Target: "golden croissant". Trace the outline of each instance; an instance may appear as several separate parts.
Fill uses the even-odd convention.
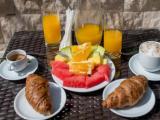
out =
[[[139,75],[138,76],[134,76],[127,79],[122,82],[121,83],[119,87],[118,87],[110,94],[108,96],[102,103],[102,106],[106,108],[123,108],[128,106],[132,106],[138,103],[138,101],[142,98],[146,91],[148,86],[147,78],[145,76]]]
[[[35,74],[31,74],[33,75],[29,75],[26,80],[26,88],[25,90],[26,98],[29,103],[33,108],[34,109],[38,112],[45,115],[50,115],[52,111],[52,107],[51,103],[50,96],[48,88],[49,88],[48,81],[43,78],[42,77]]]

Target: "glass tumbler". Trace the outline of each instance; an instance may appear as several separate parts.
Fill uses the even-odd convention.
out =
[[[51,6],[46,6],[46,8],[43,8],[42,15],[42,21],[44,37],[46,47],[47,61],[50,66],[50,61],[52,61],[53,60],[55,55],[59,48],[59,46],[61,39],[61,25],[60,21],[59,12],[57,8],[55,3],[51,0],[49,1]]]
[[[91,45],[100,44],[102,37],[102,32],[103,30],[102,25],[103,21],[102,16],[101,4],[99,0],[79,0],[77,6],[75,16],[75,25],[74,23],[75,36],[78,44],[82,44],[86,42],[90,42],[93,44]]]
[[[106,51],[106,52],[111,59],[112,59],[115,64],[117,71],[116,76],[117,78],[120,74],[121,57],[122,43],[122,24],[121,24],[122,22],[120,17],[118,18],[116,13],[112,12],[111,12],[106,15],[108,16],[104,16],[104,36],[103,40],[104,40],[103,44]],[[115,17],[110,17],[113,16]]]

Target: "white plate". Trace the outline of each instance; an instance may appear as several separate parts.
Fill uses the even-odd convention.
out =
[[[57,77],[56,76],[52,74],[52,76],[55,82],[65,89],[71,91],[75,92],[84,93],[96,91],[105,87],[109,82],[107,81],[105,81],[97,85],[90,88],[79,88],[67,87],[63,86],[63,84],[62,80]],[[108,58],[108,64],[110,65],[111,69],[110,81],[114,78],[115,74],[115,66],[113,62]]]
[[[27,59],[28,58],[30,62],[28,66],[23,70],[19,72],[9,71],[9,65],[5,59],[0,65],[0,76],[5,79],[13,81],[18,80],[20,80],[26,78],[28,75],[33,73],[37,70],[38,66],[38,62],[36,58],[30,55],[27,55]]]
[[[129,67],[132,72],[137,75],[143,75],[147,77],[149,79],[147,80],[154,81],[160,81],[160,71],[155,72],[151,72],[145,71],[143,67],[141,65],[138,60],[138,54],[136,54],[130,58],[129,63]]]
[[[148,87],[148,88],[145,94],[141,100],[134,106],[133,107],[129,107],[122,109],[110,109],[112,112],[118,115],[125,117],[138,117],[142,116],[146,114],[152,110],[155,104],[155,96],[152,90]],[[124,79],[118,79],[120,80],[116,80],[112,82],[108,85],[105,88],[103,92],[103,100],[112,92],[118,87],[123,80],[126,80]]]
[[[41,120],[48,119],[54,116],[60,112],[64,106],[66,102],[66,95],[65,91],[61,87],[56,84],[52,82],[49,82],[49,85],[51,96],[53,108],[53,113],[51,115],[47,116],[45,116],[35,111],[32,107],[28,102],[25,96],[25,88],[22,89],[16,96],[14,102],[14,108],[17,114],[21,117],[25,119],[34,120]]]

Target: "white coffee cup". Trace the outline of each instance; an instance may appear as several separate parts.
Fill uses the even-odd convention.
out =
[[[138,58],[140,63],[145,70],[150,72],[154,72],[160,70],[160,57],[159,53],[154,53],[155,51],[151,48],[153,44],[157,44],[155,45],[160,46],[160,43],[155,41],[148,41],[143,43],[142,43],[139,48],[139,56]],[[144,47],[145,44],[145,49]]]
[[[13,71],[17,72],[21,71],[26,68],[29,63],[28,62],[27,55],[25,51],[20,49],[18,49],[10,51],[6,56],[6,59],[9,65],[9,68],[7,68],[11,71]]]

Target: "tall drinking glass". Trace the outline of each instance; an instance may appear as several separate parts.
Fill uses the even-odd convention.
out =
[[[48,7],[43,9],[42,21],[43,27],[44,37],[46,48],[47,55],[48,65],[52,59],[53,59],[56,52],[58,50],[61,39],[61,27],[59,13],[58,8],[57,10],[56,5],[55,3],[53,7]],[[53,1],[50,3],[53,4]]]
[[[120,73],[121,57],[122,41],[122,26],[120,17],[119,19],[114,19],[116,18],[109,19],[112,18],[108,16],[104,16],[104,47],[107,53],[113,61],[115,64],[117,71],[117,72],[116,76],[118,77]],[[111,15],[115,16],[114,13],[111,12],[109,15]]]
[[[101,2],[100,4],[99,0],[79,0],[78,3],[75,16],[75,24],[74,26],[76,39],[78,44],[81,44],[86,42],[90,42],[94,45],[96,44],[100,44],[102,37],[102,17]]]

